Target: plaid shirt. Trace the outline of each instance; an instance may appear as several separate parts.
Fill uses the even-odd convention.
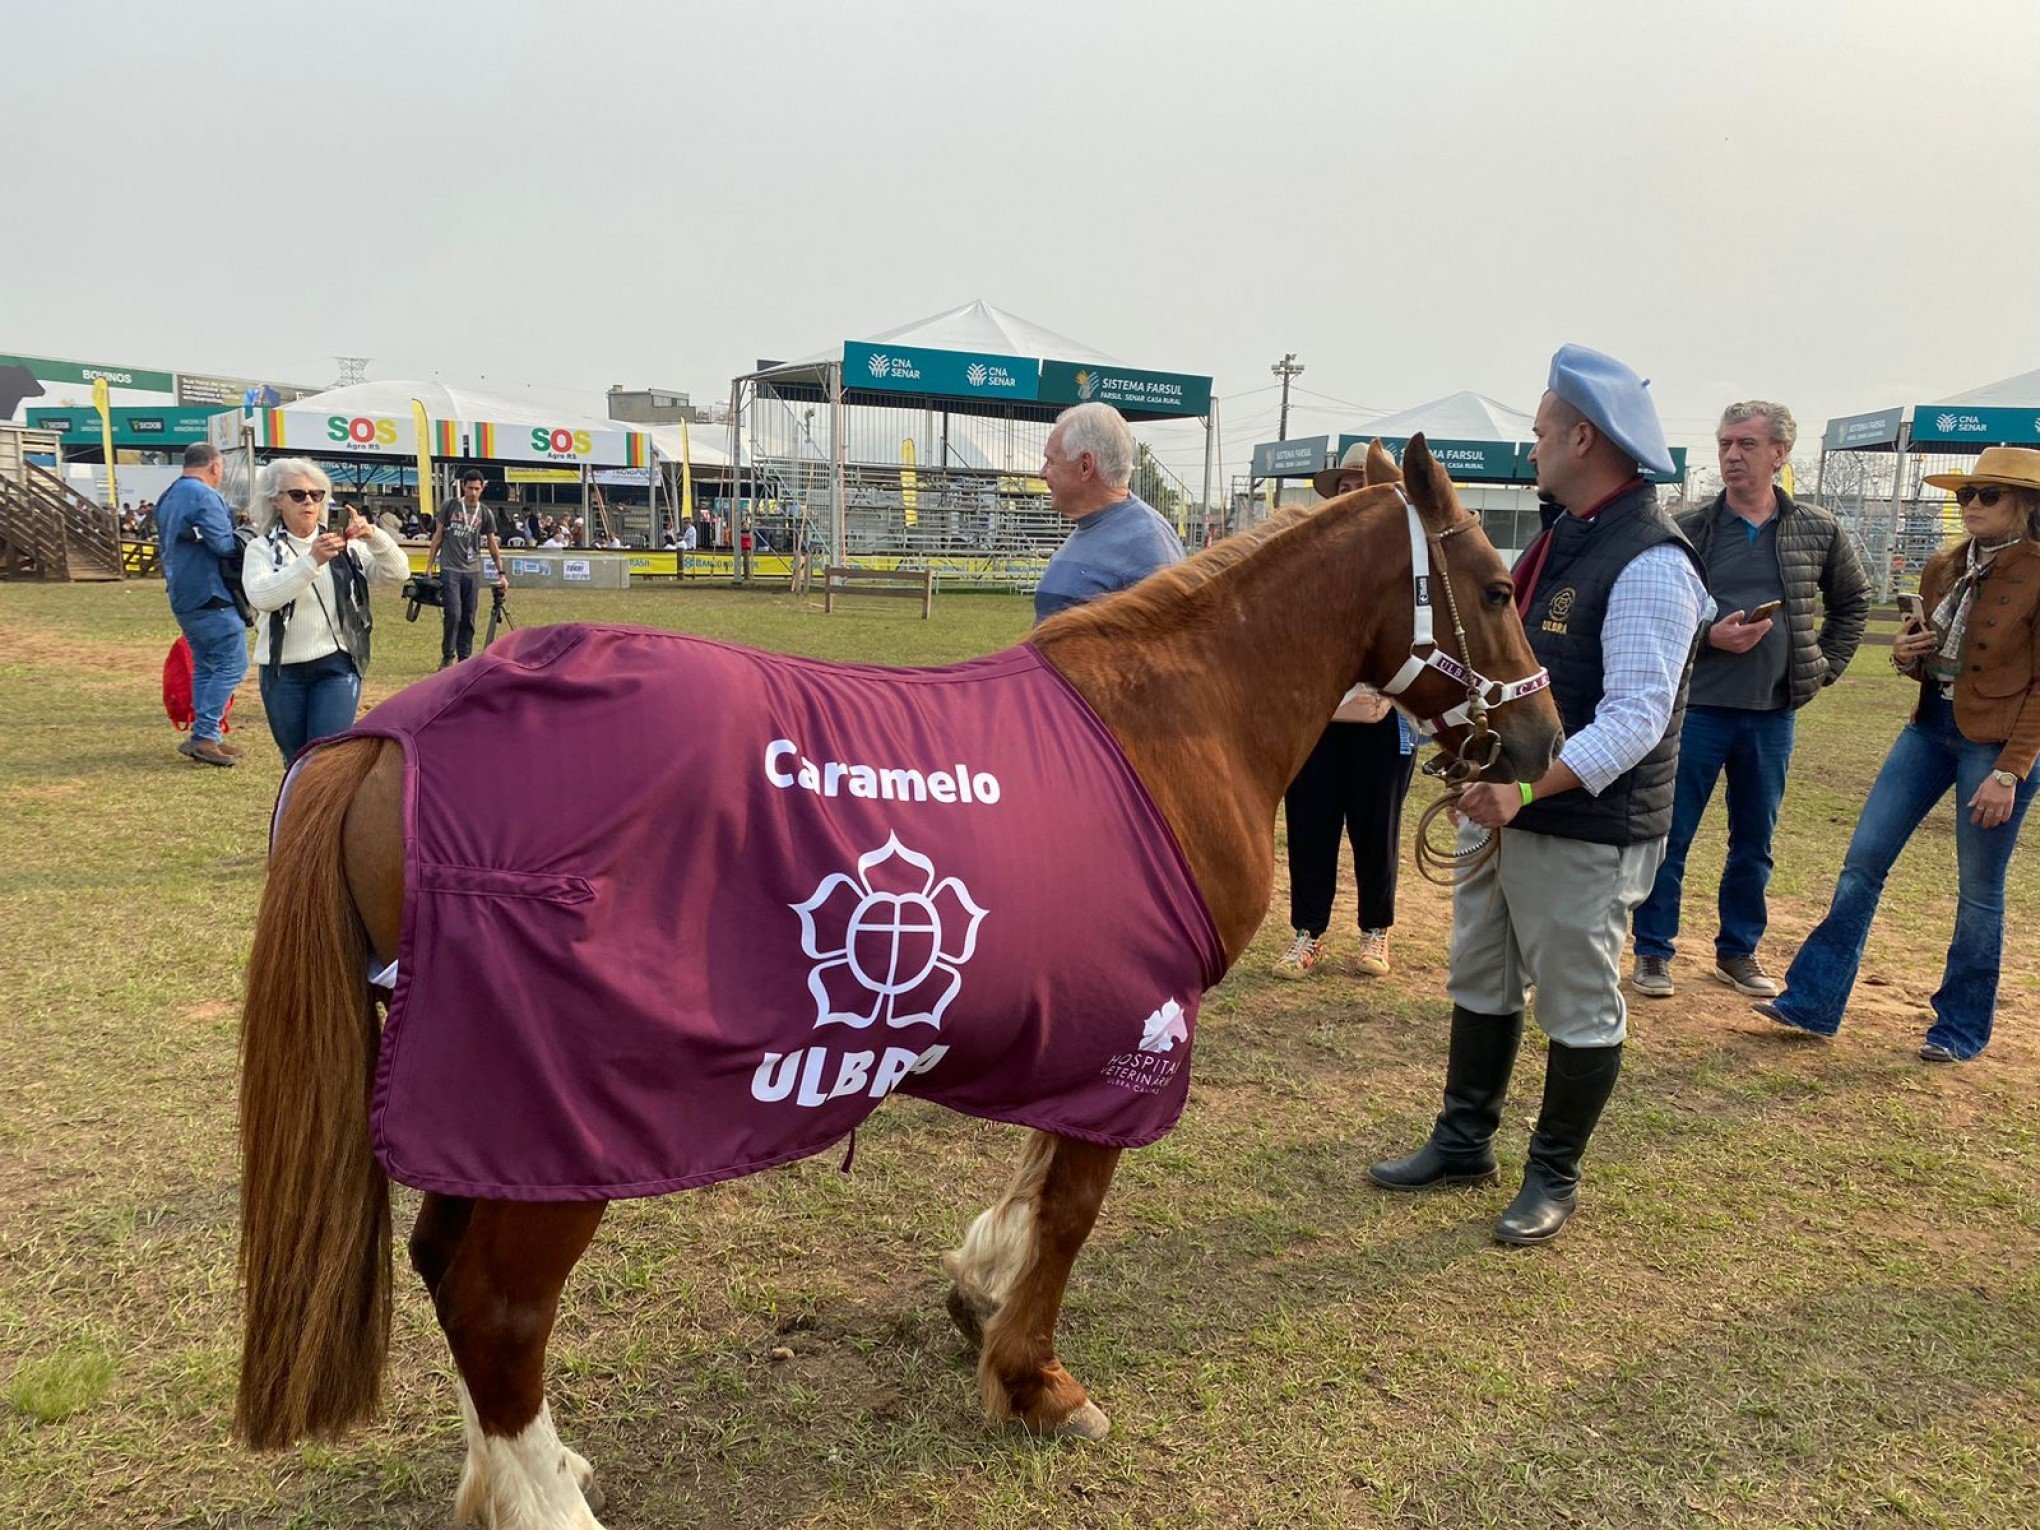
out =
[[[1664,736],[1695,635],[1713,604],[1682,548],[1668,543],[1646,549],[1623,570],[1611,588],[1601,630],[1604,692],[1590,725],[1566,739],[1558,758],[1577,775],[1588,792],[1596,796],[1643,758]]]

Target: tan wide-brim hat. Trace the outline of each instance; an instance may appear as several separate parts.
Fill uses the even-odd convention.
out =
[[[1312,478],[1313,489],[1322,498],[1332,498],[1339,492],[1338,480],[1343,474],[1364,471],[1368,453],[1367,443],[1360,442],[1349,446],[1336,466],[1321,471]]]
[[[1936,488],[1956,489],[1969,484],[1999,485],[2040,492],[2040,449],[1997,446],[1986,448],[1980,455],[1972,472],[1928,475],[1923,481]]]

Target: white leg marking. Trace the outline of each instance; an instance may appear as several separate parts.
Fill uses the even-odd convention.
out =
[[[542,1404],[538,1416],[515,1437],[483,1436],[482,1448],[487,1494],[484,1523],[492,1530],[603,1530],[580,1491],[587,1462],[562,1446],[550,1420],[549,1404]]]
[[[484,1438],[472,1400],[463,1380],[456,1378],[457,1394],[463,1423],[467,1452],[454,1510],[455,1522],[461,1524],[482,1524],[488,1512],[488,1491],[489,1471]]]
[[[1001,1198],[975,1220],[958,1249],[943,1255],[944,1269],[982,1317],[988,1317],[1004,1302],[1014,1283],[1035,1260],[1035,1210],[1053,1153],[1053,1139],[1037,1132],[1030,1138],[1019,1169]]]

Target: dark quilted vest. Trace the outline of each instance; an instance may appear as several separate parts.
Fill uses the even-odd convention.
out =
[[[1580,732],[1592,721],[1603,694],[1601,627],[1610,591],[1623,569],[1646,549],[1670,541],[1686,551],[1698,574],[1705,575],[1687,539],[1657,505],[1655,489],[1644,483],[1614,501],[1589,523],[1561,513],[1553,524],[1551,547],[1523,622],[1534,653],[1552,675],[1552,692],[1568,735]],[[1580,788],[1524,807],[1511,822],[1513,828],[1622,847],[1665,837],[1669,830],[1675,793],[1678,750],[1693,657],[1698,648],[1696,631],[1664,737],[1641,759],[1597,797]]]

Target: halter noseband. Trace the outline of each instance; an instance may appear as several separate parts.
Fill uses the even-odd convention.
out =
[[[1541,667],[1528,677],[1508,682],[1493,681],[1471,668],[1468,640],[1445,565],[1443,539],[1479,523],[1471,518],[1432,536],[1424,527],[1417,510],[1399,485],[1395,489],[1406,510],[1411,546],[1414,605],[1414,626],[1411,652],[1393,678],[1380,689],[1387,696],[1401,695],[1429,668],[1466,687],[1466,700],[1436,717],[1416,720],[1419,733],[1429,738],[1445,727],[1465,725],[1472,730],[1442,773],[1450,781],[1465,781],[1499,760],[1503,739],[1486,726],[1490,710],[1550,687],[1549,671]],[[1430,570],[1435,546],[1445,600],[1459,652],[1470,660],[1465,664],[1439,649],[1436,641]]]

